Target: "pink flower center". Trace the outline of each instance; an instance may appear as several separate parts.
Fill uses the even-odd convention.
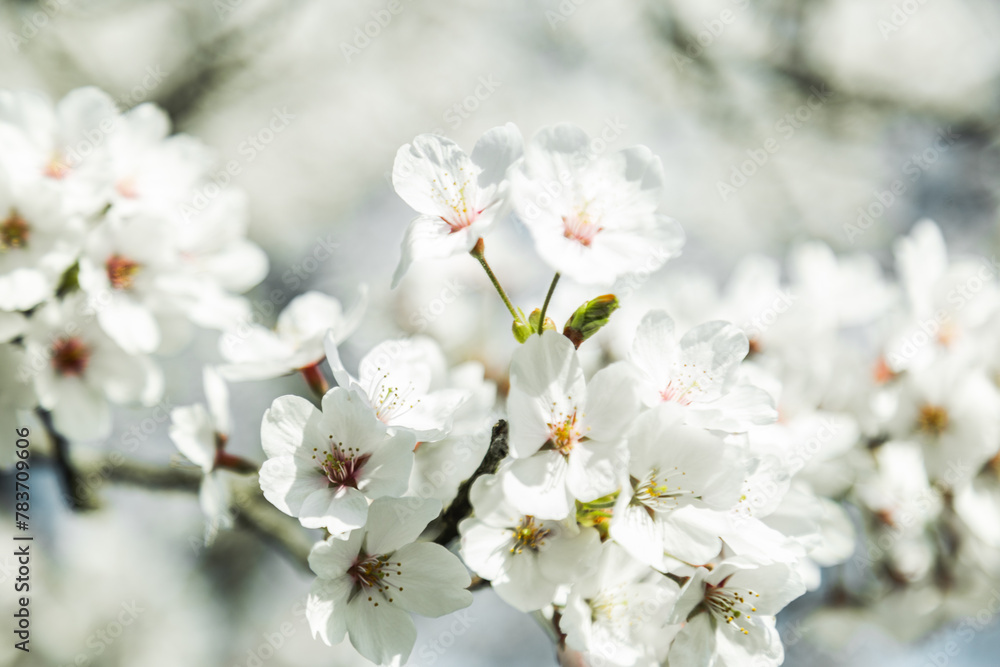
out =
[[[15,211],[12,211],[7,219],[0,223],[0,251],[17,248],[22,248],[26,246],[30,238],[30,228],[26,221]]]
[[[132,287],[134,283],[135,276],[141,268],[141,264],[117,254],[115,254],[108,259],[106,263],[107,274],[112,287],[115,289],[128,289]]]
[[[131,177],[125,177],[118,181],[115,186],[116,191],[122,196],[126,198],[133,199],[137,197],[138,195],[136,188],[134,179]]]
[[[43,174],[48,177],[59,180],[65,177],[70,170],[70,165],[57,154],[52,156],[52,157],[43,169]]]
[[[482,213],[482,209],[477,211],[476,210],[470,211],[463,200],[459,206],[453,206],[454,214],[447,217],[439,216],[450,228],[450,235],[470,226],[478,217]]]
[[[676,385],[672,379],[660,393],[662,400],[666,402],[675,402],[682,405],[689,405],[693,402],[688,395],[696,385],[692,385],[687,387],[683,387]]]
[[[569,217],[563,216],[562,219],[564,227],[564,237],[570,239],[578,241],[582,245],[589,248],[593,240],[604,228],[599,226],[589,218],[585,211],[581,211],[574,216]]]
[[[78,338],[62,338],[54,343],[52,350],[52,364],[56,371],[62,376],[81,376],[88,366],[90,355],[90,349]]]
[[[371,457],[368,453],[361,454],[358,448],[350,447],[344,447],[342,442],[331,445],[331,449],[318,465],[327,478],[331,488],[341,488],[345,487],[358,488],[364,466]],[[313,458],[317,460],[317,454],[313,453]],[[318,452],[318,448],[314,448],[314,452]]]
[[[392,588],[403,592],[403,587],[396,584],[390,578],[394,576],[398,577],[402,575],[402,562],[389,562],[390,555],[381,555],[375,556],[367,555],[362,552],[357,557],[354,562],[348,569],[347,575],[354,581],[356,591],[367,596],[367,600],[377,607],[380,603],[374,599],[374,594],[379,594],[380,598],[392,603],[394,599],[390,596]]]

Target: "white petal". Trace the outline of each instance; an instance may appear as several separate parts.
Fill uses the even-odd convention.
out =
[[[366,546],[370,554],[386,554],[415,541],[430,522],[440,514],[441,504],[438,500],[417,498],[393,498],[383,497],[373,501],[369,509],[369,517],[367,529]]]
[[[490,129],[477,140],[471,155],[472,162],[482,169],[478,179],[481,187],[498,184],[505,179],[507,170],[523,153],[523,139],[519,130],[512,122],[501,126]]]
[[[712,626],[709,613],[700,613],[690,619],[676,637],[671,647],[669,656],[670,664],[686,667],[713,667],[716,647],[716,633]]]
[[[636,379],[633,371],[626,363],[615,363],[600,370],[593,377],[587,387],[587,399],[585,417],[586,435],[594,440],[610,441],[620,439],[639,411],[639,402],[634,390]]]
[[[297,514],[303,526],[314,529],[325,528],[331,533],[337,535],[363,527],[367,519],[368,511],[368,501],[362,492],[350,487],[322,488],[314,491],[305,498]]]
[[[203,382],[208,408],[217,432],[227,436],[231,430],[229,407],[229,393],[227,385],[214,367],[206,366],[203,370]]]
[[[425,542],[405,545],[391,556],[401,564],[398,570],[403,573],[397,577],[392,577],[391,583],[400,588],[389,590],[394,602],[408,611],[431,617],[438,617],[469,606],[472,602],[472,594],[466,589],[471,582],[468,572],[459,559],[445,548],[439,545]]]
[[[355,561],[361,549],[364,537],[364,531],[353,531],[346,540],[330,537],[323,541],[317,543],[312,547],[308,559],[309,566],[318,577],[331,580],[336,579],[345,574]]]
[[[443,259],[470,251],[480,237],[470,234],[468,228],[454,231],[449,224],[438,216],[421,216],[414,219],[407,228],[401,246],[400,260],[394,272],[391,287],[396,288],[413,262],[437,259]]]
[[[322,419],[322,415],[313,405],[303,398],[289,395],[276,398],[270,408],[266,411],[262,420],[261,433],[262,446],[268,457],[291,455],[301,448],[309,448],[310,438],[318,434],[318,426]]]
[[[174,408],[170,414],[171,424],[168,432],[171,439],[184,456],[207,472],[213,468],[216,455],[216,447],[214,426],[209,414],[201,404]]]
[[[317,578],[312,584],[306,605],[306,616],[314,637],[318,635],[326,645],[335,645],[342,641],[347,631],[347,618],[348,597],[354,586],[353,580],[344,574],[334,579]]]
[[[416,628],[407,611],[376,596],[371,602],[366,595],[357,595],[347,606],[347,628],[352,644],[359,653],[378,665],[388,665],[394,661],[398,664],[406,663],[416,639]]]
[[[328,489],[329,482],[325,475],[316,468],[308,467],[293,456],[280,456],[270,458],[262,464],[259,475],[259,483],[265,498],[281,511],[291,516],[298,516],[306,499],[315,492]]]
[[[568,467],[565,457],[554,451],[545,451],[528,458],[513,460],[507,472],[501,476],[504,493],[521,514],[534,516],[540,519],[559,520],[569,516],[573,510],[574,505],[566,486]]]

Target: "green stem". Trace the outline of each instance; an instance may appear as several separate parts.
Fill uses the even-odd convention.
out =
[[[520,319],[517,311],[511,302],[485,258],[484,253],[484,246],[483,239],[480,238],[470,253],[481,264],[498,293],[516,322]]]
[[[557,284],[560,278],[560,273],[556,272],[554,276],[549,288],[541,309],[539,317],[539,336],[544,330],[546,313],[551,299]]]

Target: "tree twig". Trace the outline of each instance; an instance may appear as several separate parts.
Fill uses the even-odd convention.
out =
[[[98,503],[87,493],[80,474],[75,467],[70,456],[68,439],[58,432],[53,425],[51,413],[39,407],[36,411],[53,444],[53,460],[69,506],[73,511],[88,511],[97,509]]]
[[[508,454],[508,423],[504,420],[500,420],[494,426],[492,431],[490,445],[482,461],[477,469],[469,479],[462,483],[454,500],[438,521],[440,530],[433,542],[447,547],[458,535],[458,525],[460,521],[470,515],[472,510],[469,494],[473,483],[482,475],[494,473],[502,460]]]

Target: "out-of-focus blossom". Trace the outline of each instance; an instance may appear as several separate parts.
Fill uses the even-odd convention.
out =
[[[658,211],[663,183],[662,165],[645,147],[634,147],[608,154],[594,154],[589,138],[583,130],[573,125],[561,124],[541,129],[526,146],[524,156],[511,171],[512,198],[516,213],[531,233],[539,254],[556,271],[580,283],[593,284],[610,284],[620,277],[652,264],[657,268],[679,253],[684,241],[683,231],[676,222]]]

